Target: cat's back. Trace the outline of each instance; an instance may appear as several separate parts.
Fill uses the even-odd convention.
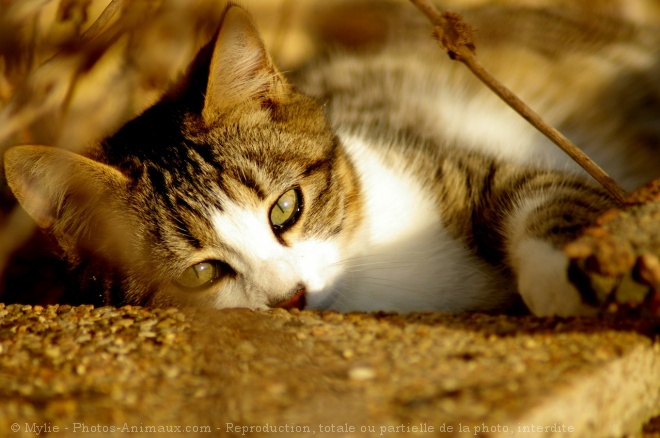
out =
[[[598,14],[580,8],[546,9],[490,5],[465,10],[464,15],[476,30],[477,56],[490,71],[544,117],[567,135],[624,185],[635,187],[656,176],[660,161],[656,152],[660,131],[656,122],[660,117],[660,88],[656,79],[660,78],[660,63],[656,49],[660,34],[655,26],[648,26],[606,13]],[[450,59],[430,36],[431,25],[411,7],[391,21],[389,39],[370,49],[353,52],[338,50],[306,69],[297,82],[303,90],[319,98],[326,108],[331,123],[341,137],[363,139],[392,160],[423,160],[438,152],[427,146],[429,141],[442,148],[472,150],[520,162],[578,169],[562,153],[502,102],[461,64]]]

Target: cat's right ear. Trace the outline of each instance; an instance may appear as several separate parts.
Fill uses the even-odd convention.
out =
[[[103,195],[124,187],[129,179],[120,172],[111,167],[74,153],[52,147],[42,146],[19,146],[9,149],[4,156],[5,175],[9,186],[21,205],[40,227],[49,229],[60,223],[58,229],[72,231],[79,226],[75,224],[88,219],[83,213],[86,208],[98,202]]]
[[[284,78],[274,65],[268,53],[250,14],[240,6],[230,5],[225,12],[215,43],[209,69],[209,74],[202,116],[207,123],[212,121],[220,114],[225,114],[238,108],[245,109],[245,104],[252,105],[256,108],[276,104],[286,98],[289,86]]]

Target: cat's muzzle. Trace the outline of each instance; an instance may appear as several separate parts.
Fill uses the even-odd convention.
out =
[[[296,308],[296,309],[303,310],[306,305],[306,288],[302,287],[296,291],[294,295],[289,299],[279,303],[273,307],[279,308],[283,308],[288,310]]]

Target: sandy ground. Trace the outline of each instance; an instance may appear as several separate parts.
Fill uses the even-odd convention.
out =
[[[0,435],[15,431],[9,436],[31,436],[40,431],[50,431],[53,436],[126,436],[155,436],[153,431],[179,430],[193,436],[209,432],[231,436],[310,436],[314,435],[361,436],[373,431],[373,436],[507,436],[569,436],[573,437],[622,436],[639,432],[652,416],[660,414],[660,348],[658,323],[651,320],[620,321],[440,314],[345,314],[275,310],[263,313],[244,310],[201,311],[165,309],[0,305]],[[650,425],[645,436],[654,436]]]

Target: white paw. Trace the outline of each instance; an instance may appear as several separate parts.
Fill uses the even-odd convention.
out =
[[[584,303],[578,290],[569,282],[567,273],[569,262],[568,257],[560,250],[554,248],[546,242],[534,239],[525,239],[517,247],[513,255],[514,266],[518,274],[518,289],[526,305],[535,316],[562,316],[593,315],[597,313],[597,309]]]

